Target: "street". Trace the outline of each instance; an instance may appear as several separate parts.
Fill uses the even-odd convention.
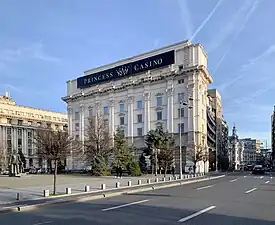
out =
[[[175,224],[204,225],[208,224],[229,225],[238,224],[253,225],[270,225],[275,223],[275,180],[269,175],[261,176],[257,176],[246,174],[232,174],[219,179],[185,185],[181,186],[131,194],[98,200],[50,206],[33,211],[25,211],[0,215],[0,225],[41,225],[45,224],[56,225],[64,224],[69,225],[79,224],[84,225],[99,224],[97,225],[118,224],[143,224],[154,225]]]

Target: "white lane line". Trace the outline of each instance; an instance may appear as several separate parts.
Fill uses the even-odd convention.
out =
[[[178,221],[179,222],[185,222],[204,213],[205,213],[217,207],[215,206],[211,206],[207,208],[206,208],[195,213],[183,218]]]
[[[265,184],[267,184],[271,181],[266,181]]]
[[[235,179],[228,181],[230,182],[234,182],[240,179],[241,178],[237,178]]]
[[[247,176],[244,176],[245,179]]]
[[[245,192],[247,194],[254,191],[258,189],[259,188],[254,188],[252,189],[251,189]]]
[[[261,176],[260,179],[263,179],[263,176]]]
[[[103,209],[100,211],[104,211],[102,212],[112,210],[125,207],[138,204],[150,201],[148,200],[142,200],[140,201],[134,202],[126,204],[113,207]]]
[[[210,186],[206,186],[195,189],[198,190],[206,189],[212,187],[213,187],[213,185],[208,185]]]
[[[46,222],[42,222],[33,224],[34,225],[42,225],[46,224],[53,223],[53,221],[44,221]]]

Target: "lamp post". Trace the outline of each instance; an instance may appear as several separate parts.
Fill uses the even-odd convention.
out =
[[[184,95],[182,94],[180,94],[179,109],[180,122],[179,129],[179,166],[180,174],[180,178],[181,180],[183,176],[182,159],[182,115],[181,113],[182,109],[182,105],[185,106],[189,105],[188,104],[187,102],[184,102]],[[188,101],[192,101],[194,99],[191,97],[189,97]],[[189,106],[188,109],[191,109],[192,107],[193,106]]]

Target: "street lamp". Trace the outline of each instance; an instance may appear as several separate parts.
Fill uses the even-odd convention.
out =
[[[181,113],[182,109],[182,105],[187,107],[188,103],[184,102],[184,95],[181,94],[180,96],[179,109],[180,122],[179,129],[179,164],[180,174],[180,178],[181,180],[183,176],[182,159],[182,117]],[[189,97],[189,101],[193,101],[193,98],[191,97]],[[191,109],[192,107],[193,106],[189,106],[188,109]]]

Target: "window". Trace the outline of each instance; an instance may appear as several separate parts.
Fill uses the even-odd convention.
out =
[[[202,109],[202,116],[204,117],[205,116],[204,109]]]
[[[124,117],[120,117],[120,125],[124,125]]]
[[[202,132],[204,132],[204,124],[202,124]]]
[[[79,120],[80,118],[79,112],[75,112],[75,120]]]
[[[120,112],[124,112],[124,104],[120,104]]]
[[[158,111],[160,112],[157,112],[157,120],[162,120],[162,111]]]
[[[22,139],[18,139],[18,147],[21,148],[22,148]]]
[[[108,129],[109,123],[108,119],[104,119],[104,128],[107,129]]]
[[[104,115],[108,115],[109,111],[108,110],[108,106],[105,106],[103,110],[104,111]]]
[[[47,128],[51,128],[51,124],[49,123],[47,123]]]
[[[178,103],[183,103],[184,101],[184,96],[185,98],[183,91],[182,93],[178,93]]]
[[[180,108],[179,110],[178,108],[178,117],[184,117],[184,108]]]
[[[140,100],[138,101],[137,102],[137,109],[142,109],[142,101]]]
[[[183,84],[184,83],[184,79],[179,79],[178,82],[178,84]]]
[[[22,136],[22,129],[18,129],[18,136]]]
[[[12,121],[9,117],[7,120],[8,125],[9,124],[13,123],[12,122]]]
[[[28,139],[28,146],[31,147],[33,142],[32,141],[31,139]]]
[[[23,125],[23,120],[18,120],[18,125]]]
[[[93,115],[93,109],[91,108],[89,108],[89,117],[92,117]]]
[[[142,132],[142,128],[137,128],[137,134],[138,136],[142,136],[143,135]]]
[[[28,131],[28,138],[31,138],[32,136],[32,132],[30,131]]]
[[[142,114],[138,114],[137,117],[137,121],[138,123],[142,123]]]
[[[29,160],[29,167],[33,167],[33,159],[31,157]],[[33,154],[28,154],[31,155]]]
[[[162,97],[157,97],[157,106],[161,106],[162,104]]]
[[[79,131],[79,123],[75,123],[75,130],[78,131]]]
[[[184,123],[180,123],[182,124],[178,124],[178,132],[181,133],[179,132],[183,133],[184,131]]]
[[[11,135],[11,128],[9,126],[7,129],[7,134],[10,135]]]

